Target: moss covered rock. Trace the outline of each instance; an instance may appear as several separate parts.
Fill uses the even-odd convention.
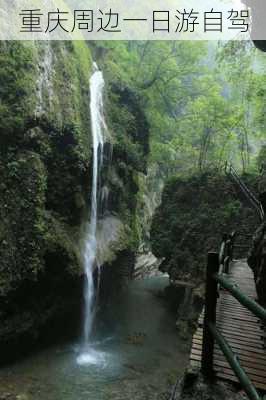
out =
[[[203,282],[207,255],[207,251],[218,251],[224,233],[229,233],[234,230],[238,230],[248,234],[258,222],[255,211],[246,203],[245,199],[237,187],[227,177],[214,171],[186,178],[174,177],[167,182],[163,193],[161,206],[157,209],[153,221],[151,235],[153,252],[158,257],[165,258],[161,266],[162,270],[167,272],[172,280],[184,280],[198,282]],[[251,180],[247,175],[244,179]]]
[[[83,268],[81,258],[81,250],[84,221],[88,220],[92,170],[92,145],[90,126],[90,78],[92,71],[91,44],[83,41],[69,42],[0,42],[0,171],[1,175],[0,194],[0,350],[2,356],[8,355],[7,342],[16,352],[49,331],[48,326],[56,333],[56,329],[67,330],[67,321],[72,327],[74,333],[74,321],[78,322],[79,312],[82,308],[82,294]],[[139,188],[138,173],[146,170],[146,157],[148,152],[149,128],[138,98],[131,89],[109,83],[106,92],[106,111],[109,129],[108,142],[105,147],[103,172],[101,178],[109,195],[107,213],[100,210],[101,226],[106,226],[110,220],[118,221],[119,228],[110,241],[109,248],[102,249],[102,261],[111,270],[116,263],[127,266],[127,254],[134,264],[134,253],[138,245],[137,195]],[[113,162],[109,163],[111,153]]]
[[[66,43],[48,42],[1,42],[0,47],[0,116],[1,120],[0,135],[0,168],[1,172],[0,199],[1,224],[0,229],[0,295],[1,299],[0,316],[1,323],[0,334],[0,342],[5,344],[7,336],[12,345],[23,334],[36,337],[36,332],[58,314],[62,315],[72,309],[73,303],[80,305],[81,294],[73,296],[77,288],[81,291],[81,278],[82,272],[79,247],[81,221],[86,209],[89,177],[91,152],[90,145],[89,80],[92,62],[89,47],[83,42]],[[62,308],[62,298],[66,302]]]

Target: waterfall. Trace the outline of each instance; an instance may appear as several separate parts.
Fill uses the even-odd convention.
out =
[[[46,110],[50,110],[52,104],[52,100],[54,96],[53,81],[53,54],[50,40],[46,42],[43,42],[40,46],[43,51],[43,55],[40,60],[38,67],[38,76],[36,84],[37,92],[37,103],[35,113],[37,118],[38,117],[45,113]]]
[[[85,286],[84,289],[85,307],[84,314],[84,339],[85,351],[88,348],[93,324],[95,309],[95,300],[97,289],[95,289],[94,281],[93,277],[95,268],[97,265],[97,245],[96,232],[97,234],[98,195],[101,191],[100,184],[100,174],[103,162],[103,156],[104,134],[106,127],[103,111],[103,97],[104,81],[102,72],[98,68],[96,63],[94,63],[94,72],[90,80],[90,103],[91,125],[93,148],[93,168],[92,185],[91,198],[90,217],[85,236],[84,257]]]

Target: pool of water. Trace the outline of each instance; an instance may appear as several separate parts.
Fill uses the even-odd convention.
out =
[[[185,342],[179,339],[175,327],[175,315],[169,310],[166,301],[157,293],[168,284],[167,278],[162,276],[133,281],[129,286],[128,290],[123,293],[110,308],[103,319],[97,325],[96,333],[89,348],[85,352],[81,350],[79,343],[64,344],[43,350],[17,363],[0,370],[0,398],[6,393],[15,394],[18,400],[141,400],[157,399],[177,377],[181,376],[187,364],[189,355],[189,342]]]

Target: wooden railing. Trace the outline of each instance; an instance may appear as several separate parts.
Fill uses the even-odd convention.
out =
[[[261,221],[264,219],[264,211],[263,207],[261,203],[243,181],[234,168],[230,163],[226,162],[225,165],[225,173],[230,176],[239,187],[250,203],[256,211]]]
[[[212,378],[214,373],[214,345],[216,341],[249,398],[252,400],[261,400],[260,396],[244,370],[241,366],[237,357],[233,352],[227,341],[219,331],[216,326],[216,312],[217,300],[220,288],[227,290],[233,296],[245,307],[249,309],[253,314],[262,320],[266,322],[266,310],[253,300],[248,297],[239,289],[237,285],[231,282],[227,275],[230,268],[230,263],[233,258],[233,251],[236,234],[234,231],[231,235],[224,235],[219,254],[212,252],[208,253],[208,257],[206,277],[206,286],[205,309],[203,329],[202,360],[201,361],[202,371],[206,378]]]
[[[236,233],[235,231],[230,234],[224,234],[223,237],[222,243],[220,248],[219,257],[219,273],[228,273],[229,271],[229,264],[233,257],[233,251],[235,243]]]

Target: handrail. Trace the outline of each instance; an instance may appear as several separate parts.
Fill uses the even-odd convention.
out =
[[[230,235],[226,234],[223,235],[223,238],[219,253],[219,273],[228,273],[229,271],[229,264],[230,260],[233,256],[233,250],[236,233],[234,230]]]
[[[247,186],[240,177],[232,165],[233,164],[228,164],[226,161],[225,166],[225,170],[226,174],[230,175],[240,188],[252,205],[256,210],[261,220],[265,219],[264,218],[264,211],[261,203]]]
[[[238,300],[241,304],[252,312],[255,316],[264,321],[266,321],[266,310],[255,301],[251,299],[241,291],[238,287],[238,285],[226,278],[224,275],[214,274],[213,277],[219,284]]]
[[[250,400],[261,400],[261,399],[255,387],[250,380],[241,365],[239,361],[226,340],[223,336],[216,328],[216,311],[217,299],[220,287],[223,287],[245,307],[249,309],[252,313],[260,319],[266,322],[266,310],[257,303],[244,294],[235,283],[231,282],[226,276],[229,271],[229,264],[233,257],[233,250],[236,231],[229,235],[223,235],[223,239],[219,253],[208,252],[208,258],[206,278],[206,285],[205,308],[203,330],[202,357],[201,364],[203,373],[208,379],[213,377],[214,342],[216,341],[242,386]]]
[[[233,352],[229,344],[220,332],[216,329],[215,325],[210,323],[208,326],[209,329],[222,351],[235,374],[239,380],[248,396],[252,400],[261,400],[259,395],[257,391],[250,380],[244,369],[242,368],[238,358]]]
[[[246,193],[251,199],[254,203],[255,204],[259,207],[260,206],[260,202],[259,201],[256,197],[246,185],[242,180],[232,165],[230,165],[230,169],[229,170],[230,172],[235,178],[239,183],[239,185],[243,188]]]

